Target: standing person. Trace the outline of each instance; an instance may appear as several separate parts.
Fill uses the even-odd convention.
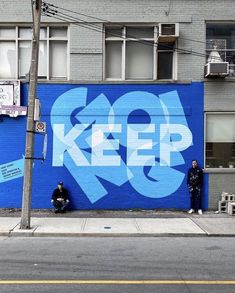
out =
[[[51,201],[55,209],[54,212],[57,213],[62,213],[66,211],[67,210],[65,210],[69,202],[68,195],[68,193],[67,189],[63,187],[63,183],[61,180],[59,183],[58,181],[58,186],[53,192],[52,196]]]
[[[191,207],[188,213],[193,213],[194,211],[198,211],[198,214],[202,215],[201,200],[201,189],[203,181],[203,176],[202,169],[198,167],[198,163],[197,160],[192,160],[192,167],[188,170],[187,183],[189,190],[190,193]]]

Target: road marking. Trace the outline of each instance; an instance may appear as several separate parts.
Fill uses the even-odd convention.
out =
[[[44,284],[51,285],[49,284],[60,285],[70,285],[74,284],[83,285],[235,285],[235,280],[0,280],[0,285],[39,285]]]

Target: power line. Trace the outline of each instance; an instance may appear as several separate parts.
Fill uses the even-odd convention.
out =
[[[172,1],[170,0],[169,1],[168,9],[169,10],[165,11],[166,16],[169,16],[171,8]]]
[[[65,23],[73,23],[75,25],[83,27],[93,31],[100,32],[102,31],[97,29],[91,27],[87,27],[87,26],[81,23],[75,22],[76,21],[72,22],[68,18],[62,17],[64,16],[59,16],[49,15],[45,13],[43,13],[41,14],[48,17],[52,17],[56,19],[64,22]]]
[[[90,25],[86,23],[83,22],[79,23],[77,18],[75,22],[74,19],[75,18],[69,18],[62,15],[57,15],[55,16],[54,14],[50,15],[52,13],[43,13],[44,16],[52,17],[66,23],[71,23],[75,25],[83,27],[88,29],[91,30],[105,34],[105,31],[99,27]],[[162,44],[156,43],[151,43],[151,41],[147,41],[141,40],[143,41],[137,40],[134,41],[138,43],[139,43],[153,47],[158,47],[158,45],[162,45],[160,46],[167,49],[170,51],[176,51],[182,53],[192,54],[192,55],[205,58],[207,56],[206,55],[202,53],[196,52],[190,50],[179,48],[172,48],[171,46],[161,43]],[[121,36],[114,33],[109,33],[111,36],[118,37],[122,39],[126,39],[125,38]],[[134,37],[129,36],[129,39],[134,39]]]
[[[102,22],[111,23],[110,21],[96,17],[81,13],[74,11],[64,8],[57,6],[53,4],[48,3],[43,1],[44,6],[45,4],[49,6],[53,7],[57,9],[63,10],[71,13],[80,15],[93,19],[98,20]]]
[[[81,15],[87,18],[91,18],[92,19],[101,21],[107,23],[111,24],[113,23],[108,20],[93,16],[79,12],[78,12],[64,8],[57,6],[56,5],[45,2],[42,2],[49,6],[53,7],[60,10],[69,12],[77,15]],[[178,38],[198,43],[206,44],[210,41],[203,41],[187,38],[181,37]],[[169,0],[169,9],[171,9],[171,4],[172,6],[171,0]],[[145,30],[141,29],[139,30],[143,31]]]
[[[110,23],[109,21],[103,19],[90,16],[76,12],[73,11],[68,9],[61,8],[52,4],[47,3],[43,1],[43,15],[51,17],[67,23],[68,22],[97,32],[105,33],[105,31],[101,28],[95,24],[90,23],[80,18],[72,16],[66,13],[61,12],[57,10],[50,8],[50,6],[66,11],[72,12],[72,13],[81,15],[96,19],[97,19]],[[165,48],[171,51],[174,51],[182,53],[186,53],[199,57],[206,58],[206,54],[185,49],[179,48],[172,48],[172,47],[162,43],[160,45],[164,48]],[[150,43],[150,41],[140,40],[134,40],[137,42],[146,45],[157,47],[160,43]],[[128,39],[128,38],[123,37],[114,33],[109,33],[109,35],[123,39]],[[129,36],[129,40],[130,39],[137,39],[133,36]]]
[[[63,18],[65,20],[69,20],[69,22],[75,23],[82,24],[86,24],[87,26],[88,27],[99,30],[99,31],[101,30],[100,26],[98,26],[94,24],[92,24],[83,20],[79,18],[76,18],[65,13],[58,12],[58,11],[50,9],[52,10],[45,12],[44,11],[44,15],[49,16],[55,17],[53,16],[57,15],[59,17]],[[48,14],[50,15],[47,15]]]

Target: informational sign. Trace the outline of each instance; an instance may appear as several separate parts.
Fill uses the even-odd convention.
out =
[[[38,122],[38,120],[35,124],[35,131],[39,133],[45,133],[46,131],[46,123],[44,122]]]
[[[14,87],[12,83],[11,85],[5,84],[0,84],[0,105],[7,105],[5,106],[13,105],[14,101]]]
[[[20,106],[20,81],[18,80],[8,80],[4,81],[0,81],[0,105],[10,106],[15,105]]]
[[[2,105],[2,107],[0,104],[0,115],[9,115],[10,117],[25,116],[27,115],[27,107],[23,106],[16,106],[14,105],[10,106]]]
[[[0,183],[1,183],[18,178],[23,176],[24,170],[24,158],[17,160],[4,164],[0,165]]]

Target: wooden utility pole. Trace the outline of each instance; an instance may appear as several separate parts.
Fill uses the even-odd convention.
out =
[[[32,49],[29,82],[28,107],[27,118],[26,143],[25,149],[24,172],[23,192],[22,207],[21,220],[20,229],[30,229],[31,205],[32,178],[32,174],[34,151],[34,136],[35,128],[34,113],[36,93],[37,84],[38,66],[39,45],[40,33],[41,11],[41,0],[31,0],[32,6],[33,28]]]

